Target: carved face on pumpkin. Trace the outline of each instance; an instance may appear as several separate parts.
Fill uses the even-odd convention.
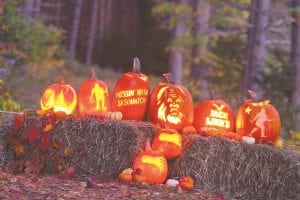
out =
[[[181,123],[181,119],[183,118],[183,114],[180,109],[182,107],[183,99],[181,95],[184,95],[184,91],[180,90],[182,93],[179,95],[174,92],[176,91],[172,88],[168,88],[170,87],[166,86],[160,90],[157,96],[158,112],[158,117],[159,119],[170,123],[177,124]]]

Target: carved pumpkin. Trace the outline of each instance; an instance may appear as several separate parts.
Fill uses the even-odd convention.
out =
[[[193,105],[193,101],[191,96],[187,89],[183,86],[174,84],[174,79],[172,74],[168,73],[162,75],[166,78],[166,82],[160,82],[158,86],[155,87],[153,91],[150,98],[149,113],[149,119],[152,123],[157,124],[164,128],[170,128],[179,131],[183,128],[192,124],[194,116]]]
[[[94,115],[98,115],[103,116],[105,112],[109,111],[110,109],[110,101],[109,90],[105,82],[97,79],[97,78],[93,69],[91,67],[90,72],[91,79],[84,82],[81,86],[78,93],[78,104],[79,114],[82,115],[87,115],[85,114]]]
[[[177,157],[182,154],[182,138],[181,136],[176,130],[172,129],[159,129],[157,133],[155,135],[152,141],[152,148],[153,150],[157,150],[159,152],[168,159],[172,159]]]
[[[236,128],[237,132],[243,135],[254,137],[256,142],[265,143],[270,141],[275,142],[279,135],[281,127],[280,117],[276,109],[270,103],[269,105],[269,100],[259,101],[258,103],[256,96],[254,92],[249,90],[248,92],[251,99],[246,100],[243,105],[240,106],[237,113],[236,124]]]
[[[194,114],[194,120],[193,124],[197,132],[204,135],[217,135],[213,133],[216,132],[233,132],[234,130],[235,125],[234,116],[232,110],[228,104],[227,104],[223,101],[219,99],[215,99],[213,94],[211,92],[210,98],[202,101],[195,107]]]
[[[118,80],[115,86],[113,94],[112,103],[112,110],[121,112],[123,115],[123,119],[128,120],[142,120],[146,112],[149,96],[149,88],[148,77],[140,72],[140,62],[138,58],[134,58],[133,70],[132,72],[128,72],[122,75]]]
[[[134,171],[140,171],[139,175],[147,180],[144,182],[155,183],[163,183],[166,179],[168,172],[168,164],[166,158],[163,156],[158,152],[151,149],[149,140],[146,143],[146,149],[140,152],[139,152],[134,161],[133,165],[134,167]]]
[[[63,112],[67,114],[71,114],[75,110],[77,103],[77,97],[76,92],[73,88],[73,87],[61,80],[60,83],[55,83],[48,86],[44,92],[41,98],[40,102],[41,108],[42,110],[46,110],[53,109],[54,112]]]

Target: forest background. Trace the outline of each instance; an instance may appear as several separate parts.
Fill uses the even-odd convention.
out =
[[[0,0],[0,110],[19,111],[27,108],[38,109],[40,96],[48,84],[58,81],[61,76],[77,89],[88,77],[89,67],[94,66],[99,79],[104,80],[112,90],[120,74],[132,69],[132,59],[136,56],[141,59],[143,73],[148,74],[151,84],[151,90],[159,81],[162,73],[171,72],[175,75],[176,82],[185,86],[190,90],[196,106],[200,100],[208,98],[210,91],[214,90],[217,97],[226,101],[235,112],[238,107],[247,97],[247,89],[253,89],[257,94],[259,99],[270,99],[272,104],[278,109],[282,120],[281,136],[291,144],[300,145],[300,4],[300,0],[161,0]]]

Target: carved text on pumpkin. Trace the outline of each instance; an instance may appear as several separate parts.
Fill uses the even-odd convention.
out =
[[[217,109],[215,110],[210,110],[210,114],[209,117],[206,117],[206,125],[213,126],[223,127],[226,128],[230,128],[230,121],[228,119],[228,113],[223,111],[222,111],[225,106],[223,105],[218,106],[217,104],[213,104],[213,106]]]

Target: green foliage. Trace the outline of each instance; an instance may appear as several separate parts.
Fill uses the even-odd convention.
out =
[[[291,79],[292,75],[292,68],[289,62],[289,54],[283,50],[279,48],[273,48],[270,52],[265,68],[264,82],[260,84],[263,86],[265,92],[267,93],[264,95],[270,99],[272,104],[276,107],[280,114],[283,127],[282,126],[282,131],[281,135],[285,138],[289,136],[292,130],[292,126],[293,120],[291,120],[293,113],[297,112],[296,108],[292,108],[290,103],[293,90],[293,79]]]
[[[61,44],[63,37],[63,31],[52,26],[47,26],[39,21],[30,21],[23,16],[20,15],[19,10],[20,4],[24,1],[18,0],[13,1],[0,2],[0,22],[1,26],[0,31],[0,69],[2,78],[5,83],[5,92],[0,93],[0,101],[1,99],[0,109],[9,110],[19,110],[21,106],[23,107],[32,106],[32,102],[38,103],[37,102],[39,98],[34,95],[35,92],[41,92],[41,89],[37,88],[41,86],[41,83],[47,83],[57,79],[57,72],[64,72],[64,66],[65,62],[61,59],[64,54],[64,48],[62,48]],[[28,95],[28,91],[31,91],[31,95]]]
[[[57,59],[61,54],[61,46],[59,46],[62,40],[63,31],[53,26],[45,26],[42,22],[38,21],[34,21],[30,22],[20,15],[18,9],[21,1],[9,1],[9,3],[5,4],[5,10],[3,18],[3,23],[5,24],[5,28],[1,32],[0,37],[3,41],[15,44],[16,48],[23,52],[25,56],[27,61],[32,62],[40,62],[46,59]]]

